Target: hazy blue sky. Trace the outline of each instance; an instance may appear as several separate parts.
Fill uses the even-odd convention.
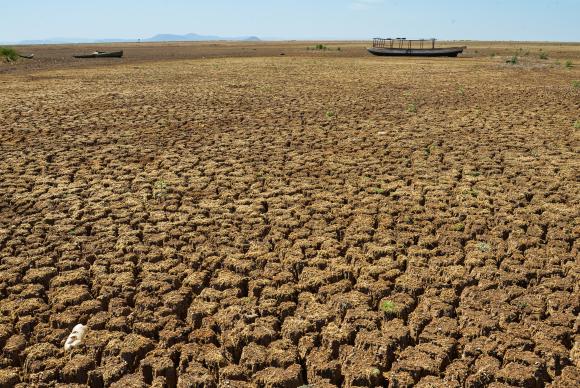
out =
[[[580,0],[82,0],[0,0],[0,13],[4,14],[0,23],[0,41],[14,41],[60,37],[93,38],[146,38],[158,33],[187,33],[212,34],[225,36],[256,35],[262,38],[307,39],[368,39],[375,36],[404,36],[412,38],[519,40],[541,40],[580,41]]]

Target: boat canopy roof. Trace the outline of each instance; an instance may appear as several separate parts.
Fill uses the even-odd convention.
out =
[[[430,42],[431,47],[434,48],[436,39],[435,38],[427,39],[418,39],[396,38],[373,38],[373,48],[393,48],[398,46],[400,48],[406,47],[407,48],[411,48],[413,43],[418,43],[419,47],[423,49],[425,42]]]

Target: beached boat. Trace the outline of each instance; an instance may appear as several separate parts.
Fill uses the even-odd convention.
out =
[[[371,54],[379,56],[409,56],[432,57],[457,57],[466,47],[447,47],[435,48],[435,39],[431,39],[427,40],[423,39],[417,40],[409,40],[405,38],[389,38],[385,39],[379,38],[375,38],[373,41],[373,46],[367,49]]]
[[[74,55],[74,58],[121,58],[123,55],[123,51],[108,52],[96,51],[90,54],[80,55]]]

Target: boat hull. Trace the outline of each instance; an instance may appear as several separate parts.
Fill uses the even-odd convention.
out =
[[[421,49],[412,49],[398,48],[368,48],[367,50],[372,54],[378,56],[405,56],[428,57],[457,57],[460,52],[461,54],[466,47],[451,47],[447,48]]]
[[[123,51],[119,51],[115,52],[103,52],[95,53],[84,55],[76,55],[73,57],[78,58],[121,58],[123,55]]]

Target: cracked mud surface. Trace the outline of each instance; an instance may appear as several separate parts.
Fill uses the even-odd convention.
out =
[[[399,386],[437,387],[576,386],[580,383],[579,188],[578,129],[580,90],[571,84],[580,77],[579,69],[508,65],[492,60],[271,57],[178,61],[4,75],[0,84],[0,387],[74,384],[94,386],[266,387]],[[63,344],[77,322],[90,326],[83,347],[65,355]]]

